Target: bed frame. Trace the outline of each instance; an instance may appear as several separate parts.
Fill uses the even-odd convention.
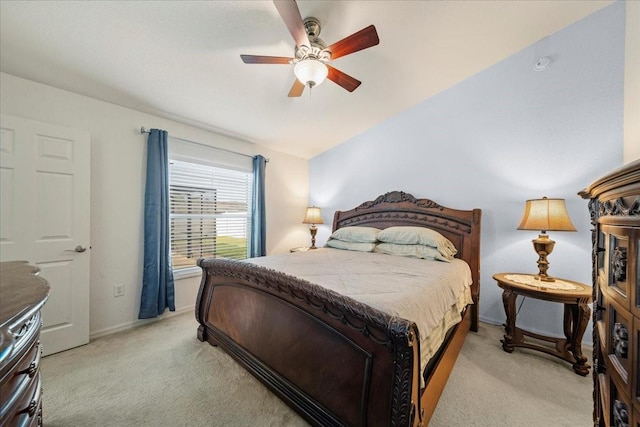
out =
[[[424,374],[425,388],[420,387],[419,331],[413,322],[388,315],[344,296],[292,276],[245,262],[222,259],[200,259],[197,264],[204,270],[196,305],[196,317],[199,323],[198,339],[220,347],[262,382],[310,423],[317,426],[423,426],[427,425],[449,376],[468,330],[477,331],[478,321],[481,209],[457,210],[444,207],[428,199],[417,199],[406,193],[394,191],[362,204],[353,210],[335,212],[333,230],[347,226],[370,226],[382,229],[399,225],[421,226],[435,229],[453,242],[459,251],[457,256],[470,264],[473,279],[472,292],[474,304],[464,310],[462,322],[450,330],[445,342]]]

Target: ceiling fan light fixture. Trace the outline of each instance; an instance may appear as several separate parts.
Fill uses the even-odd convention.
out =
[[[311,88],[321,84],[326,78],[328,74],[328,67],[322,62],[315,59],[306,59],[297,63],[294,68],[294,72],[298,80],[305,85]]]

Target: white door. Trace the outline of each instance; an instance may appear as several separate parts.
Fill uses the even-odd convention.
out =
[[[41,341],[45,355],[54,353],[88,343],[89,339],[90,223],[90,135],[84,131],[10,116],[2,115],[0,119],[0,229],[0,261],[25,260],[41,269],[40,276],[47,280],[51,287],[50,296],[42,311],[43,323]]]

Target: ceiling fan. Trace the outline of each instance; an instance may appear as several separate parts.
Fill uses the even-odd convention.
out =
[[[320,31],[320,23],[316,18],[310,17],[303,20],[295,0],[273,0],[280,15],[296,43],[295,53],[294,57],[285,57],[250,55],[240,55],[243,62],[249,64],[295,64],[294,72],[297,77],[288,95],[290,97],[297,97],[301,96],[306,86],[311,88],[320,84],[327,78],[350,92],[354,91],[362,82],[327,64],[327,62],[338,58],[379,44],[379,39],[375,27],[371,25],[327,47],[319,37]]]

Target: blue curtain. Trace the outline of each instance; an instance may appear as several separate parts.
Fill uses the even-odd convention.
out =
[[[258,257],[266,255],[266,225],[265,202],[265,176],[266,160],[262,155],[258,155],[253,158],[253,174],[254,178],[253,185],[252,212],[252,231],[250,249],[250,257]]]
[[[168,132],[152,128],[148,137],[147,150],[147,160],[144,223],[144,258],[143,285],[139,315],[139,319],[153,318],[163,313],[167,307],[171,311],[175,311],[175,303],[174,282],[171,262],[170,243],[169,194],[168,169]]]

